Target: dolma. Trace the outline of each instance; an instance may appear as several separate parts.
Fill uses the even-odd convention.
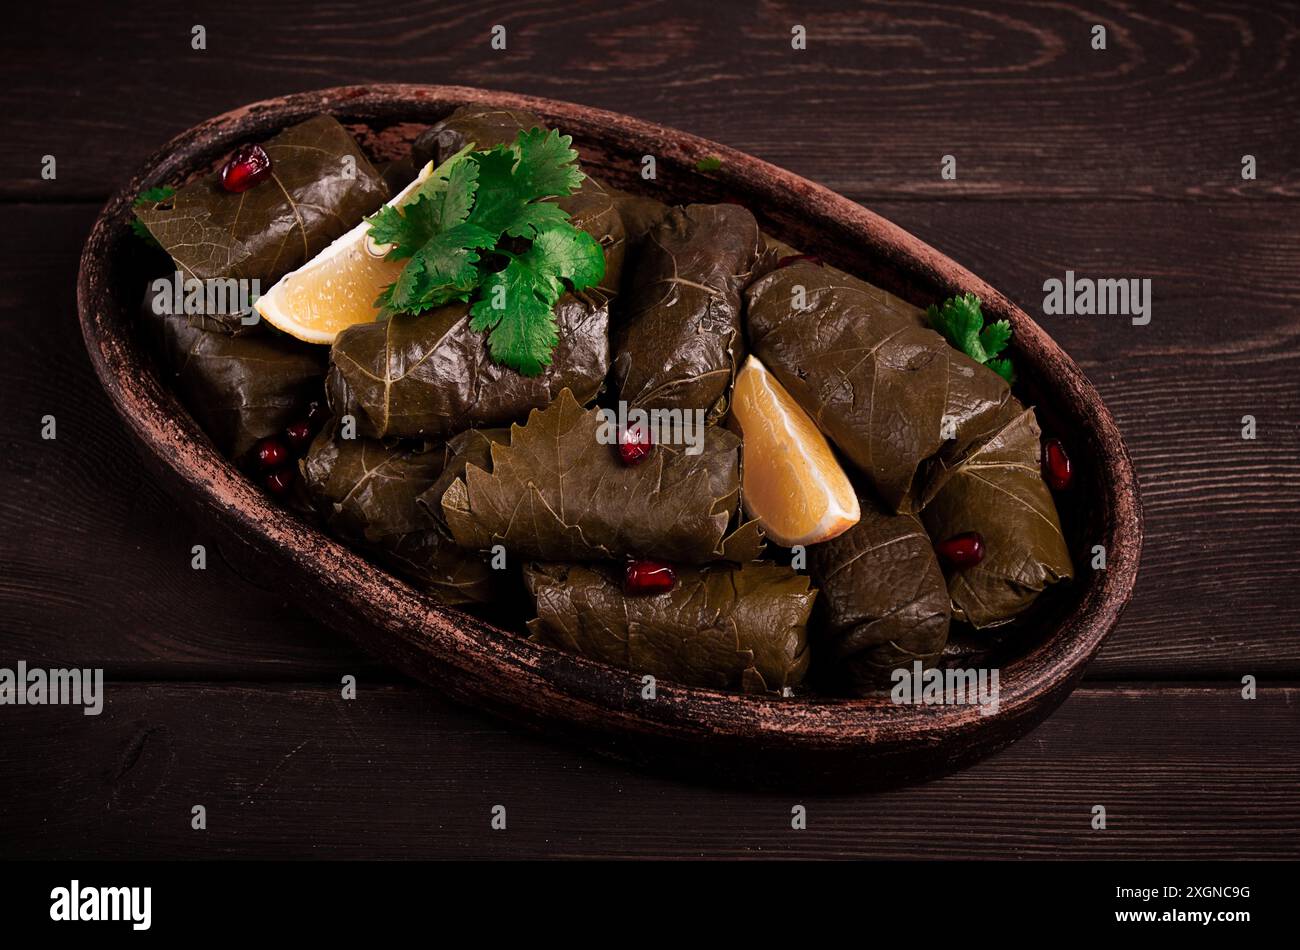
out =
[[[756,282],[778,268],[792,263],[797,259],[801,259],[816,262],[815,258],[810,255],[805,255],[786,243],[763,232],[762,236],[762,249],[752,275],[752,281]]]
[[[931,475],[937,487],[921,517],[935,543],[968,532],[978,532],[983,540],[984,558],[975,566],[946,571],[954,617],[980,629],[1008,621],[1027,608],[1047,586],[1072,576],[1072,563],[1052,496],[1040,473],[1040,430],[1033,412],[1012,398],[1000,415],[996,429],[951,464],[944,464]]]
[[[880,289],[816,261],[799,258],[769,273],[746,291],[749,346],[846,457],[870,479],[880,497],[891,511],[915,511],[921,506],[919,469],[934,455],[955,457],[989,430],[1011,394],[1004,379],[950,346],[939,334],[925,326],[923,311]]]
[[[376,561],[449,605],[491,601],[497,575],[484,560],[456,546],[440,521],[416,501],[446,470],[458,471],[460,445],[451,444],[421,452],[368,439],[341,439],[336,420],[320,432],[300,466],[305,487],[330,532],[364,551]]]
[[[451,533],[464,548],[483,550],[500,543],[513,555],[540,560],[579,561],[636,556],[660,558],[677,563],[696,564],[722,559],[743,562],[758,557],[762,542],[755,522],[747,522],[728,533],[738,512],[740,486],[739,437],[721,427],[707,426],[702,435],[702,452],[691,455],[680,445],[655,445],[650,456],[636,466],[624,466],[617,457],[617,434],[599,410],[584,410],[566,389],[545,409],[531,412],[525,425],[513,425],[509,444],[492,446],[490,468],[468,465],[464,478],[453,482],[438,500]]]
[[[920,661],[928,667],[938,659],[948,638],[951,611],[947,586],[925,528],[915,515],[885,513],[871,497],[860,498],[861,518],[856,525],[832,540],[808,547],[808,572],[820,592],[817,611],[820,638],[815,640],[818,664],[826,668],[832,681],[843,684],[852,692],[861,695],[889,684],[893,670]]]
[[[480,106],[462,106],[417,137],[412,146],[411,157],[417,170],[431,160],[437,167],[467,145],[472,144],[478,150],[486,150],[498,145],[515,143],[519,131],[547,127],[537,115],[520,110],[511,110]]]
[[[502,425],[523,416],[531,408],[546,406],[560,389],[571,389],[583,403],[593,400],[602,387],[608,367],[608,302],[594,295],[567,295],[556,306],[558,341],[551,364],[538,376],[528,377],[492,360],[485,335],[470,328],[469,305],[456,302],[419,315],[398,314],[383,322],[353,325],[340,332],[330,350],[330,367],[326,388],[334,415],[353,415],[359,434],[367,438],[416,437],[438,442],[465,428]]]
[[[748,282],[761,250],[757,223],[748,210],[732,204],[695,205],[674,209],[647,235],[631,275],[624,315],[616,324],[612,338],[613,378],[620,398],[634,408],[702,409],[713,419],[724,415],[735,374],[745,355],[740,292]]]
[[[801,683],[810,662],[805,630],[816,594],[806,577],[789,568],[762,561],[742,566],[722,565],[679,569],[673,590],[652,596],[628,596],[622,591],[619,566],[536,563],[525,565],[525,582],[535,601],[537,618],[528,624],[533,640],[645,674],[692,686],[757,693],[784,691]]]
[[[272,163],[271,178],[241,193],[227,192],[216,171],[185,186],[166,202],[137,208],[136,213],[186,278],[211,279],[215,278],[258,279],[266,291],[283,275],[300,266],[389,198],[387,186],[348,132],[334,118],[322,114],[285,130],[262,145]]]
[[[661,224],[672,208],[658,199],[615,190],[612,199],[623,223],[629,252],[639,250],[647,234]]]
[[[162,354],[165,373],[179,397],[221,451],[232,458],[241,458],[261,439],[281,433],[285,427],[301,418],[312,400],[320,398],[325,367],[324,350],[281,335],[232,335],[201,329],[182,314],[155,314],[146,296],[144,314],[147,331]]]

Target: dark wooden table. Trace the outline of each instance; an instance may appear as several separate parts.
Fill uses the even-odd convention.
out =
[[[108,681],[104,715],[86,718],[77,708],[0,706],[0,856],[615,856],[1300,857],[1300,182],[1300,14],[1287,3],[894,4],[766,3],[422,3],[114,5],[52,1],[9,10],[0,63],[0,229],[7,235],[0,261],[0,488],[0,666],[104,667]],[[314,624],[243,566],[214,556],[205,572],[190,569],[190,546],[211,539],[145,476],[88,365],[77,326],[73,288],[79,250],[101,202],[152,149],[198,120],[257,98],[329,85],[385,81],[473,84],[583,102],[679,127],[759,155],[863,202],[987,278],[1042,322],[1096,383],[1118,420],[1140,473],[1148,532],[1135,600],[1080,688],[1046,724],[998,756],[944,780],[883,794],[797,798],[704,788],[637,774],[456,708],[356,651],[342,635]],[[1119,317],[1043,317],[1042,282],[1065,273],[1152,279],[1155,309],[1147,327]],[[808,830],[789,829],[793,803],[808,806]],[[489,829],[493,805],[508,806],[508,831]],[[506,51],[488,49],[492,25],[508,27]],[[958,180],[940,180],[941,156],[957,157]],[[358,699],[340,699],[340,678],[358,676]],[[1241,179],[1242,155],[1256,156],[1258,180]],[[192,805],[206,806],[207,830],[191,830]],[[807,50],[791,50],[793,25],[807,27]],[[1092,25],[1106,26],[1107,50],[1091,49]],[[57,440],[40,438],[44,415],[57,417]],[[1242,416],[1257,418],[1257,439],[1242,439]],[[1241,698],[1243,676],[1258,679],[1257,699]],[[1108,811],[1104,832],[1089,824],[1096,804]],[[56,157],[57,178],[40,177],[44,155]],[[206,28],[206,49],[191,48],[193,25]]]

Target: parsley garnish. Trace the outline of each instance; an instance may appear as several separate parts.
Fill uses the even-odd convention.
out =
[[[952,346],[965,353],[977,362],[986,365],[1009,383],[1015,383],[1015,373],[1009,358],[993,358],[1005,349],[1013,333],[1009,321],[1001,320],[985,325],[979,298],[972,293],[961,296],[947,299],[941,307],[931,305],[927,310],[927,315],[932,326],[945,337]]]
[[[159,186],[143,190],[132,203],[132,209],[158,204],[171,199],[176,193],[176,189],[169,186]],[[147,242],[157,247],[161,246],[143,222],[137,217],[133,216],[131,223],[132,231]]]
[[[571,138],[548,130],[521,131],[515,143],[473,152],[471,145],[445,161],[401,207],[386,206],[370,219],[369,236],[378,244],[391,246],[387,258],[408,261],[397,278],[375,302],[385,313],[418,313],[454,301],[472,301],[472,329],[489,332],[489,348],[494,359],[527,375],[538,375],[551,361],[551,353],[558,342],[554,307],[567,286],[578,291],[598,284],[604,276],[604,253],[597,240],[571,223],[567,214],[550,199],[573,193],[585,177],[576,165],[577,153],[570,148]]]
[[[723,164],[719,156],[709,156],[699,160],[696,164],[697,171],[704,172],[710,172],[719,170]]]

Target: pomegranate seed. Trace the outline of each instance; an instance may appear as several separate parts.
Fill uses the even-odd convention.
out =
[[[271,159],[260,145],[244,145],[237,150],[223,168],[221,174],[221,182],[226,191],[234,193],[243,193],[265,180],[271,174]]]
[[[288,451],[284,443],[273,437],[263,438],[255,447],[254,455],[259,467],[267,470],[277,468],[283,464],[288,459]]]
[[[808,261],[819,266],[824,266],[823,261],[815,255],[807,254],[796,254],[785,256],[779,259],[776,263],[774,270],[784,268],[800,261]]]
[[[624,592],[629,595],[644,595],[655,594],[671,590],[676,582],[675,572],[671,566],[661,561],[646,559],[632,560],[626,565],[624,584]]]
[[[287,493],[292,486],[297,471],[291,466],[283,466],[272,471],[264,477],[263,483],[268,492],[274,495],[281,496]]]
[[[935,548],[941,560],[948,566],[955,569],[962,569],[975,566],[981,562],[984,556],[984,544],[982,536],[976,532],[968,532],[953,536],[937,544]]]
[[[284,436],[290,447],[298,452],[305,450],[310,443],[313,435],[311,427],[308,421],[304,419],[288,426],[285,430]]]
[[[1042,452],[1042,469],[1043,475],[1050,488],[1056,491],[1064,491],[1069,487],[1072,481],[1072,464],[1060,440],[1052,439],[1045,442]]]
[[[618,448],[619,456],[624,465],[632,466],[641,463],[650,453],[653,443],[648,430],[639,426],[628,429],[621,433]]]

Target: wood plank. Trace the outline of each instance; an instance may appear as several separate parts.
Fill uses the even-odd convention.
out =
[[[1293,275],[1300,271],[1300,229],[1286,204],[1075,203],[1067,207],[1033,202],[897,202],[872,206],[963,262],[1026,306],[1082,365],[1101,389],[1134,454],[1144,491],[1148,529],[1143,568],[1134,601],[1090,672],[1093,677],[1227,678],[1300,675],[1300,645],[1293,627],[1300,608],[1293,563],[1300,495],[1300,340]],[[10,400],[0,422],[3,518],[22,531],[0,533],[0,611],[6,655],[36,663],[105,666],[117,677],[309,677],[378,669],[342,638],[318,627],[256,580],[254,567],[212,559],[205,573],[189,569],[189,547],[208,538],[203,526],[191,523],[143,474],[86,361],[75,317],[73,262],[96,209],[74,206],[0,207],[0,223],[28,256],[0,262],[0,366]],[[1156,303],[1151,325],[1142,328],[1107,317],[1041,317],[1041,281],[1070,267],[1082,274],[1152,277]],[[52,443],[39,439],[40,417],[55,414],[61,437]],[[1239,438],[1243,413],[1259,417],[1259,438],[1251,443]]]
[[[25,255],[0,266],[0,368],[5,375],[7,406],[0,423],[1,520],[7,529],[0,533],[0,612],[4,655],[39,663],[107,666],[120,676],[135,676],[162,666],[178,675],[311,675],[346,667],[368,670],[375,665],[341,636],[322,629],[257,576],[254,567],[223,559],[210,531],[187,516],[145,474],[131,442],[90,367],[75,314],[76,260],[98,210],[91,206],[3,206],[0,220],[13,225]],[[194,543],[209,546],[208,569],[198,572],[189,567]],[[41,439],[42,417],[55,416],[58,439]]]
[[[716,790],[635,773],[445,706],[420,687],[374,686],[362,680],[357,700],[343,701],[335,688],[225,684],[107,684],[104,713],[91,718],[70,707],[4,707],[7,741],[0,745],[0,846],[4,857],[370,857],[541,856],[963,858],[1300,858],[1300,688],[1266,687],[1255,701],[1242,701],[1235,686],[1172,688],[1138,684],[1083,688],[1029,737],[965,772],[920,786],[873,795],[816,796]],[[790,830],[791,807],[807,807],[807,830]],[[190,830],[191,807],[206,807],[207,831]],[[507,831],[490,830],[490,810],[505,805]],[[1092,807],[1106,808],[1107,829],[1091,830]]]
[[[79,2],[23,4],[11,14],[1,66],[0,101],[9,132],[0,143],[0,198],[101,198],[128,177],[127,171],[170,137],[202,119],[255,100],[329,85],[396,81],[474,85],[570,100],[631,114],[716,139],[858,197],[1251,198],[1300,196],[1300,63],[1291,48],[1299,20],[1293,4],[1212,2],[1190,6],[1175,0],[1036,5],[1007,0],[947,4],[770,0],[760,5],[642,2],[612,5],[571,0],[532,5],[460,0],[429,7],[370,0],[340,5],[294,2],[259,6],[254,24],[241,6],[209,2],[172,7]],[[1242,182],[1239,163],[1246,152],[1258,157],[1258,181]],[[506,51],[487,48],[494,23],[509,28]],[[958,159],[957,181],[940,180],[941,156]],[[1108,29],[1108,49],[1091,49],[1091,29],[1096,23]],[[798,23],[808,31],[807,50],[791,49],[791,28]],[[40,179],[42,155],[58,159],[57,180]],[[207,49],[191,49],[191,27],[205,26]]]

